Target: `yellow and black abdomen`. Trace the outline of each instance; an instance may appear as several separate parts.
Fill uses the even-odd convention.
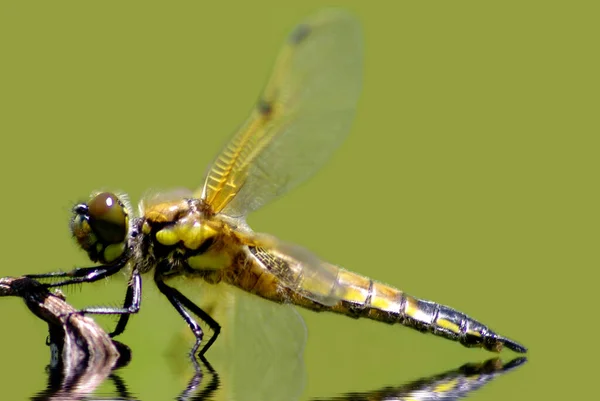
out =
[[[395,288],[320,260],[301,248],[267,240],[262,241],[259,246],[248,246],[248,252],[240,256],[243,261],[234,264],[241,273],[229,282],[245,290],[278,302],[289,302],[305,308],[317,311],[329,311],[355,318],[362,317],[391,324],[399,323],[423,332],[429,332],[459,342],[468,347],[482,347],[488,350],[498,352],[505,346],[517,352],[526,352],[525,348],[519,344],[494,332],[490,328],[461,312],[449,307],[411,296]]]
[[[444,305],[411,296],[395,288],[349,271],[340,268],[336,293],[341,299],[338,303],[330,308],[334,312],[340,313],[356,318],[363,317],[392,324],[397,323],[416,329],[423,332],[428,332],[458,342],[468,347],[482,347],[490,351],[498,352],[505,346],[514,351],[522,353],[526,352],[526,348],[511,340],[497,334],[485,325],[463,313]]]

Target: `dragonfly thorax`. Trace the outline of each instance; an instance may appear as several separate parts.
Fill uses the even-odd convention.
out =
[[[160,203],[147,207],[144,213],[142,228],[142,233],[147,239],[146,243],[148,248],[146,252],[153,255],[157,259],[170,258],[176,264],[183,262],[191,270],[214,270],[224,268],[229,262],[225,256],[218,251],[220,240],[224,234],[224,228],[223,223],[212,215],[201,200],[195,199],[182,199],[180,200]]]

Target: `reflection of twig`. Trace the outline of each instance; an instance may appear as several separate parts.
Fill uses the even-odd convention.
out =
[[[92,319],[77,313],[73,307],[66,303],[62,296],[49,292],[47,288],[35,280],[28,278],[0,278],[0,296],[15,296],[23,298],[29,309],[37,316],[48,323],[49,331],[48,342],[51,348],[51,358],[48,389],[34,398],[48,400],[56,399],[65,400],[77,400],[85,398],[101,384],[114,368],[128,363],[129,351],[127,347],[119,343],[113,342],[107,334]]]

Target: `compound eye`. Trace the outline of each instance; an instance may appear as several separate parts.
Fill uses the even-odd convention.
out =
[[[114,244],[124,242],[126,237],[128,228],[128,217],[124,206],[114,194],[108,192],[104,192],[93,197],[88,203],[89,223],[92,229],[102,243],[107,244]]]

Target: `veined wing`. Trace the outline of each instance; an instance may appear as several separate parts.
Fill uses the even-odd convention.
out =
[[[292,358],[301,358],[303,353],[307,338],[306,327],[302,318],[295,308],[288,304],[278,304],[224,283],[216,284],[210,284],[200,279],[192,279],[188,277],[173,277],[169,283],[174,285],[183,291],[195,303],[221,325],[222,330],[219,338],[211,348],[210,354],[223,353],[228,356],[237,355],[242,355],[246,358],[255,360],[259,354],[271,359],[276,355]],[[208,340],[212,334],[208,326],[203,325],[203,329],[207,329],[207,336],[204,340]],[[188,334],[189,329],[183,331]]]
[[[294,244],[286,243],[272,236],[264,234],[250,234],[248,238],[248,257],[252,258],[270,273],[276,276],[283,286],[311,300],[327,306],[333,306],[343,298],[343,292],[348,290],[347,286],[341,285],[346,271],[337,266],[321,260],[315,255],[306,249]]]
[[[303,319],[292,305],[275,303],[223,283],[217,285],[187,278],[174,278],[173,283],[222,326],[220,337],[210,349],[209,357],[221,380],[219,394],[225,395],[217,399],[254,400],[295,400],[302,393],[305,383],[304,349],[307,341],[307,332]],[[182,327],[182,335],[188,336],[188,340],[175,339],[172,346],[177,348],[176,355],[187,351],[187,345],[193,338],[189,329]],[[206,335],[205,342],[213,334],[206,325],[201,323]]]
[[[349,132],[359,97],[362,79],[362,34],[359,22],[349,13],[339,10],[328,10],[319,13],[296,27],[289,36],[278,57],[270,78],[250,116],[220,153],[208,171],[201,194],[195,194],[205,200],[215,212],[221,212],[236,217],[244,216],[293,188],[320,169]]]
[[[304,389],[306,373],[304,363],[304,350],[307,339],[306,325],[298,312],[292,305],[275,303],[235,288],[235,315],[233,333],[221,333],[226,336],[231,335],[226,345],[231,356],[229,370],[233,383],[228,399],[233,399],[238,401],[255,400],[298,400]]]

